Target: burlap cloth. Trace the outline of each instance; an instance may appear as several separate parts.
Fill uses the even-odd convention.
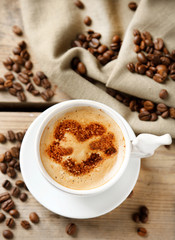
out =
[[[160,89],[166,88],[171,96],[166,100],[160,100],[169,106],[175,107],[175,83],[170,79],[164,85],[157,83],[148,77],[130,73],[125,67],[128,62],[136,62],[136,55],[133,50],[133,39],[132,32],[135,28],[141,31],[150,31],[154,38],[160,37],[164,39],[167,47],[170,51],[175,47],[175,17],[174,13],[175,7],[175,0],[140,0],[138,8],[136,12],[132,12],[128,7],[129,0],[83,0],[86,9],[80,10],[74,5],[73,0],[21,0],[22,13],[25,30],[30,43],[43,71],[47,74],[51,81],[57,82],[58,87],[68,94],[72,98],[77,98],[90,99],[105,103],[120,113],[130,124],[136,133],[144,132],[158,134],[170,133],[175,139],[175,120],[169,118],[165,119],[159,117],[158,121],[154,122],[147,122],[139,120],[138,113],[129,111],[131,110],[110,96],[101,89],[84,79],[73,71],[70,67],[71,58],[78,56],[86,65],[88,75],[112,88],[128,93],[135,96],[151,100],[156,102],[160,102],[159,93]],[[90,16],[93,22],[90,28],[102,34],[101,42],[108,45],[111,43],[111,39],[114,34],[119,34],[123,40],[123,42],[118,59],[112,61],[105,66],[101,66],[93,55],[83,48],[74,48],[70,49],[71,42],[75,39],[77,34],[87,31],[89,28],[83,22],[84,16]]]

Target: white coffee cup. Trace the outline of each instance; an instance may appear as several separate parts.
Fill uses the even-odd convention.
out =
[[[123,122],[120,117],[120,114],[115,111],[111,108],[101,103],[95,101],[80,99],[78,100],[71,100],[65,101],[61,103],[56,104],[57,107],[52,110],[43,120],[36,134],[35,145],[35,154],[37,162],[41,172],[46,179],[57,188],[61,190],[70,194],[75,194],[81,196],[90,196],[99,193],[108,189],[119,180],[125,171],[129,161],[132,161],[132,156],[142,158],[148,157],[154,154],[155,149],[156,149],[161,145],[168,145],[172,143],[171,135],[167,134],[160,136],[149,134],[140,134],[131,142],[126,128]],[[59,113],[64,114],[72,109],[76,107],[81,107],[83,106],[87,106],[103,110],[109,116],[117,123],[121,130],[123,134],[125,141],[126,147],[125,152],[125,156],[120,168],[112,178],[107,182],[103,185],[93,189],[87,190],[76,190],[68,188],[58,183],[48,174],[43,165],[40,156],[40,142],[42,134],[45,128],[49,122],[53,117]]]

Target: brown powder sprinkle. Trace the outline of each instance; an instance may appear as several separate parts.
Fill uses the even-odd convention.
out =
[[[83,142],[89,139],[94,136],[102,136],[98,140],[91,142],[89,145],[90,150],[99,150],[103,152],[107,156],[109,156],[117,152],[117,151],[113,144],[114,138],[113,133],[109,133],[105,134],[107,129],[102,125],[97,123],[91,123],[84,128],[81,124],[74,120],[62,120],[57,126],[54,131],[54,136],[56,140],[48,147],[46,151],[49,156],[57,163],[61,164],[64,169],[71,174],[76,176],[88,173],[96,167],[103,159],[98,153],[91,153],[90,157],[80,163],[76,163],[76,159],[72,159],[70,156],[67,160],[62,161],[64,156],[68,156],[72,154],[74,150],[70,147],[66,148],[60,146],[60,142],[64,137],[65,133],[70,133],[74,135],[78,141]]]
[[[56,139],[61,140],[64,136],[66,132],[72,133],[77,139],[77,140],[82,142],[92,137],[93,136],[98,136],[103,135],[106,131],[105,127],[100,124],[96,123],[92,123],[90,124],[86,127],[85,128],[80,125],[77,121],[73,120],[65,120],[61,122],[60,122],[56,128],[55,131],[54,135]]]

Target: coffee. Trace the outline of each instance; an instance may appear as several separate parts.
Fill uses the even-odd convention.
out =
[[[79,190],[86,190],[96,188],[108,182],[116,173],[119,169],[125,156],[125,142],[123,134],[120,128],[115,121],[100,109],[89,107],[78,107],[64,113],[59,113],[53,118],[50,121],[45,128],[41,137],[40,146],[40,155],[44,168],[53,179],[60,184],[68,188]]]

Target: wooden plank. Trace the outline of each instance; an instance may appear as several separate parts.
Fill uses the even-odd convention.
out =
[[[16,36],[12,31],[12,26],[16,24],[17,25],[21,26],[23,28],[22,20],[21,17],[20,4],[19,0],[1,0],[0,3],[0,67],[0,77],[3,77],[4,75],[8,70],[3,66],[2,61],[3,61],[9,56],[13,56],[12,51],[19,41],[24,40],[28,41],[25,35],[21,37]],[[0,91],[0,107],[6,106],[10,106],[12,105],[18,107],[18,106],[22,107],[27,105],[31,106],[34,102],[35,103],[39,105],[50,105],[54,103],[70,99],[66,94],[62,92],[56,84],[56,79],[52,85],[55,92],[55,95],[49,103],[45,102],[40,96],[36,97],[33,96],[33,95],[26,91],[25,92],[27,98],[27,102],[26,103],[22,103],[15,97],[4,91]],[[31,70],[35,73],[37,71],[41,70],[38,63],[35,59],[31,49],[29,45],[28,44],[28,49],[31,56],[31,59],[34,64],[34,68]],[[45,90],[44,89],[40,87],[35,86],[35,88],[41,91]],[[22,86],[25,88],[25,85]]]
[[[175,240],[175,232],[174,228],[175,224],[175,210],[174,206],[175,200],[175,141],[169,149],[162,147],[159,148],[154,156],[142,161],[140,176],[135,188],[133,197],[128,199],[119,207],[106,215],[96,218],[88,220],[73,220],[55,215],[43,207],[29,194],[29,198],[26,203],[22,203],[19,199],[15,200],[17,207],[21,214],[20,219],[16,219],[16,226],[14,230],[15,239],[20,240],[43,239],[41,240],[51,239],[55,240],[60,239],[66,240],[71,238],[65,233],[65,225],[70,222],[75,222],[78,227],[77,239],[86,240],[93,240],[97,239],[102,240],[107,240],[118,239],[123,240],[127,239],[134,240],[142,239],[136,234],[136,228],[139,226],[143,226],[147,228],[149,235],[147,239],[152,240]],[[7,112],[0,112],[0,132],[5,133],[10,129],[17,131],[25,130],[37,116],[40,113],[31,113],[15,112],[11,113]],[[147,224],[137,224],[131,220],[131,214],[138,210],[139,206],[144,204],[150,209],[150,217]],[[31,211],[36,211],[39,215],[41,219],[40,224],[36,225],[32,225],[32,229],[28,230],[21,229],[20,222],[21,219],[28,219],[28,216]],[[14,183],[15,180],[11,180],[8,176],[0,173],[0,192],[4,191],[1,185],[4,179],[8,179]],[[8,144],[0,144],[0,153],[2,153],[12,145]],[[8,227],[5,227],[5,223],[0,223],[0,232]],[[18,178],[21,178],[20,173]]]

